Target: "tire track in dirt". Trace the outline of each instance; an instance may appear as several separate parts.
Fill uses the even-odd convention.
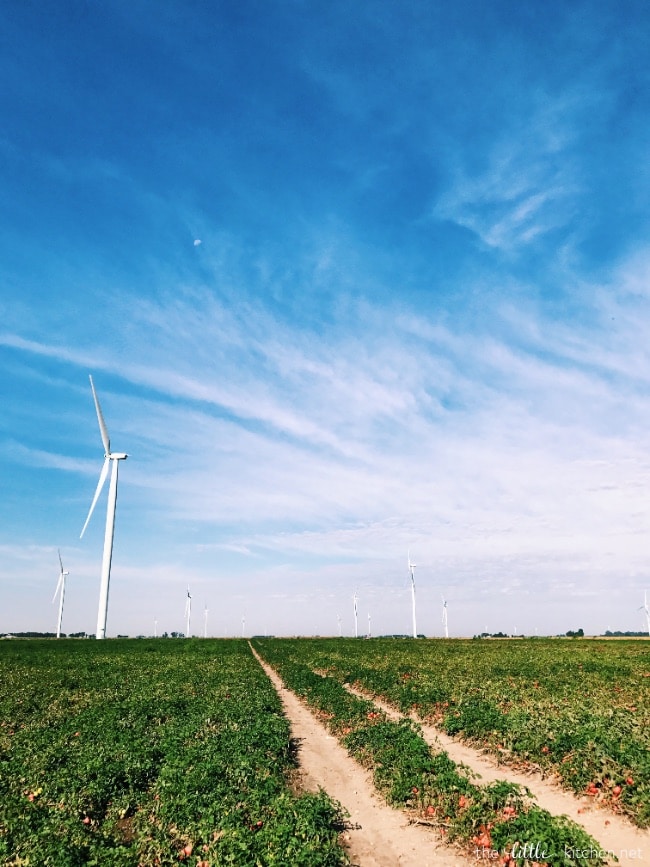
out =
[[[639,829],[625,818],[605,809],[595,808],[592,801],[577,796],[536,773],[523,773],[498,762],[487,754],[453,739],[435,726],[425,723],[415,714],[405,715],[370,693],[345,684],[345,688],[356,697],[370,700],[392,720],[398,720],[407,717],[420,725],[424,740],[436,750],[444,750],[454,762],[464,765],[480,776],[480,783],[490,783],[500,779],[527,787],[541,807],[554,815],[565,815],[584,828],[600,845],[605,852],[613,852],[620,863],[650,864],[650,831]]]
[[[321,788],[332,798],[342,804],[349,814],[349,822],[343,837],[346,848],[354,865],[361,867],[465,867],[476,864],[475,859],[441,843],[432,830],[423,826],[412,824],[404,813],[388,806],[375,791],[371,775],[356,762],[294,693],[287,689],[273,668],[267,664],[251,645],[251,650],[278,692],[286,715],[290,722],[292,736],[299,744],[299,770],[303,789],[316,792]]]

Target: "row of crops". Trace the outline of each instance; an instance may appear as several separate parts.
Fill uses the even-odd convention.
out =
[[[335,681],[354,685],[385,700],[404,713],[415,711],[421,720],[433,722],[447,732],[488,749],[504,761],[516,765],[533,765],[555,776],[576,793],[585,793],[600,805],[626,815],[641,828],[650,826],[650,641],[513,640],[509,641],[404,641],[386,640],[360,641],[341,639],[331,640],[273,641],[264,651],[276,659],[291,658],[308,669],[325,672]]]
[[[301,865],[317,867],[348,863],[338,840],[341,822],[340,810],[323,794],[298,794],[290,786],[296,763],[287,722],[275,691],[244,641],[85,641],[0,642],[0,864],[70,867],[77,865],[179,865]]]
[[[538,806],[530,794],[521,787],[505,781],[480,786],[468,769],[455,764],[445,752],[432,750],[422,737],[420,727],[409,718],[392,721],[371,700],[358,697],[344,687],[345,682],[368,687],[361,676],[377,666],[389,673],[396,653],[423,654],[428,644],[408,642],[401,649],[395,642],[321,641],[288,641],[263,639],[255,642],[256,649],[275,667],[287,685],[307,702],[330,730],[359,762],[372,771],[375,784],[390,804],[409,810],[448,839],[471,851],[480,859],[498,859],[500,865],[595,865],[605,863],[603,850],[583,829],[564,817],[553,816]],[[394,673],[394,682],[399,685],[416,678],[416,670],[426,671],[424,663],[414,655],[409,671]],[[408,710],[414,694],[411,688],[403,707]]]
[[[0,641],[0,864],[18,865],[163,865],[185,863],[198,867],[222,865],[343,865],[348,860],[340,845],[341,808],[324,794],[301,794],[292,786],[296,765],[295,752],[277,694],[244,640],[48,641]],[[626,814],[641,827],[650,825],[650,645],[639,641],[421,641],[330,639],[258,639],[254,647],[308,703],[357,760],[372,771],[376,786],[387,800],[471,851],[498,854],[502,863],[597,866],[599,846],[579,828],[540,809],[525,790],[505,782],[484,786],[442,752],[432,752],[412,720],[389,720],[372,701],[351,694],[346,685],[386,700],[406,715],[415,710],[420,718],[491,750],[509,763],[534,764],[608,808]]]

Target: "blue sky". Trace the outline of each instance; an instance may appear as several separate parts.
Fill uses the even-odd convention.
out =
[[[0,169],[4,206],[0,212],[0,631],[54,630],[59,547],[69,573],[63,631],[95,630],[106,500],[104,496],[82,541],[78,540],[104,456],[87,376],[92,373],[114,447],[131,455],[121,467],[107,634],[181,630],[188,582],[194,602],[192,632],[201,633],[206,605],[210,635],[251,633],[310,634],[353,633],[352,593],[359,596],[360,631],[409,632],[408,550],[416,564],[418,628],[440,636],[443,593],[448,602],[450,633],[640,629],[644,589],[650,590],[650,351],[650,161],[650,12],[644,2],[560,3],[278,2],[65,2],[8,2],[0,7]]]

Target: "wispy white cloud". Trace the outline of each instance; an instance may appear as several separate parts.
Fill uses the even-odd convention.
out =
[[[515,317],[510,306],[496,311],[501,337],[449,328],[427,316],[378,317],[363,337],[350,335],[342,323],[323,336],[293,328],[262,309],[228,313],[208,297],[136,310],[131,341],[109,370],[138,386],[152,389],[147,398],[112,395],[111,435],[134,444],[138,457],[129,464],[126,488],[131,515],[165,513],[169,521],[199,528],[196,538],[185,530],[174,536],[192,559],[216,552],[255,554],[253,561],[308,557],[311,571],[319,560],[389,563],[399,548],[417,547],[424,556],[480,585],[488,562],[506,584],[521,570],[534,582],[554,562],[557,570],[589,569],[594,556],[621,558],[628,568],[640,569],[644,559],[645,497],[650,468],[634,432],[646,422],[646,410],[633,369],[624,377],[620,349],[576,325],[570,330],[532,310]],[[8,340],[27,351],[55,353],[55,348]],[[190,370],[188,347],[198,347],[199,364]],[[613,427],[624,408],[633,418]],[[614,377],[609,354],[618,364]],[[93,359],[80,352],[84,365]]]
[[[33,467],[40,467],[71,472],[83,473],[96,472],[97,468],[96,463],[69,456],[29,447],[19,442],[9,441],[4,444],[4,451],[12,460]]]
[[[620,407],[620,383],[613,383],[610,357],[620,364],[622,355],[604,343],[590,344],[588,332],[538,320],[532,315],[515,318],[507,307],[501,323],[518,331],[511,339],[452,331],[427,318],[408,317],[404,333],[378,324],[363,337],[350,338],[342,328],[321,336],[290,328],[258,310],[243,318],[227,316],[207,298],[197,304],[160,307],[154,316],[145,310],[120,361],[104,350],[79,351],[5,337],[5,344],[62,358],[96,370],[97,366],[158,394],[141,407],[151,421],[146,427],[148,443],[200,454],[226,455],[246,479],[246,456],[253,454],[280,476],[283,467],[294,467],[296,479],[323,477],[332,490],[371,491],[370,500],[376,497],[375,476],[391,495],[391,470],[399,486],[406,465],[422,464],[430,472],[452,456],[479,469],[490,460],[485,450],[515,448],[521,456],[562,448],[561,459],[576,457],[575,430],[581,430],[582,442],[601,451],[617,440],[614,432],[592,427]],[[125,419],[127,430],[143,436],[136,404],[130,404]],[[633,401],[635,385],[633,376],[626,382]],[[186,355],[188,346],[196,347],[198,358]],[[154,337],[147,344],[140,333]]]
[[[350,18],[336,2],[304,21],[282,5],[245,26],[216,12],[187,17],[173,2],[162,16],[117,17],[116,32],[138,32],[152,50],[139,59],[137,82],[124,66],[117,88],[99,97],[80,70],[111,62],[113,47],[84,39],[94,17],[75,22],[82,51],[72,71],[64,40],[43,37],[21,17],[9,23],[20,50],[3,62],[17,123],[0,141],[9,166],[3,177],[15,204],[3,225],[2,444],[2,537],[28,553],[23,561],[6,546],[0,553],[0,580],[31,592],[48,583],[54,542],[69,553],[86,614],[93,609],[104,522],[96,518],[81,546],[77,537],[103,455],[86,374],[93,372],[113,443],[131,455],[121,470],[111,610],[133,624],[152,621],[152,598],[180,628],[187,580],[238,630],[244,607],[251,625],[257,609],[291,630],[293,607],[305,612],[304,629],[335,622],[338,604],[358,585],[378,629],[391,630],[391,614],[408,600],[404,551],[414,552],[429,629],[439,628],[439,589],[449,592],[451,621],[469,631],[511,604],[532,624],[538,610],[553,624],[563,598],[573,618],[587,599],[595,620],[606,615],[609,596],[630,597],[648,580],[645,565],[649,356],[646,337],[649,315],[645,150],[647,122],[639,87],[647,62],[643,28],[623,21],[614,3],[595,14],[557,4],[545,19],[508,7],[408,10],[361,2]],[[47,135],[21,110],[26,92],[48,94]]]
[[[561,96],[540,99],[521,115],[521,107],[516,116],[517,129],[507,124],[500,135],[488,148],[480,168],[469,169],[457,153],[448,153],[450,176],[446,190],[434,204],[433,217],[452,221],[473,231],[486,246],[512,254],[558,227],[567,229],[576,216],[578,199],[584,183],[575,155],[575,143],[579,134],[578,119],[585,112],[585,103],[592,104],[593,98],[574,86],[573,91]]]

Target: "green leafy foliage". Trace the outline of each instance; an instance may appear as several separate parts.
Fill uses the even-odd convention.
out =
[[[295,759],[288,726],[275,691],[243,641],[30,641],[0,644],[0,676],[5,687],[0,702],[0,860],[3,864],[72,867],[76,865],[167,865],[183,863],[209,865],[296,865],[334,867],[348,862],[338,840],[342,811],[322,793],[297,795],[290,788]]]
[[[302,696],[361,764],[372,771],[375,784],[390,803],[416,812],[449,839],[459,841],[492,859],[515,852],[523,839],[528,841],[527,857],[520,852],[517,863],[569,864],[590,867],[605,863],[597,844],[582,828],[564,818],[555,817],[538,807],[528,791],[505,780],[485,786],[477,785],[468,769],[455,764],[445,752],[433,752],[422,737],[420,727],[409,719],[391,721],[372,702],[349,694],[342,680],[360,682],[362,671],[357,665],[349,671],[344,654],[347,647],[372,647],[372,643],[323,641],[256,640],[257,649],[278,671],[288,687]],[[465,715],[460,718],[479,731],[482,718],[499,723],[504,714],[486,703],[474,700],[465,704]],[[408,681],[411,691],[413,675],[397,668],[398,682]],[[545,858],[533,858],[533,851],[547,853]],[[589,852],[584,857],[576,852]]]
[[[600,805],[625,814],[640,827],[650,827],[650,642],[642,640],[578,640],[546,639],[489,641],[439,640],[416,641],[329,639],[303,640],[303,659],[343,683],[355,684],[406,713],[414,709],[422,720],[440,725],[446,732],[488,749],[512,765],[534,765],[554,775],[576,793],[587,792]]]

